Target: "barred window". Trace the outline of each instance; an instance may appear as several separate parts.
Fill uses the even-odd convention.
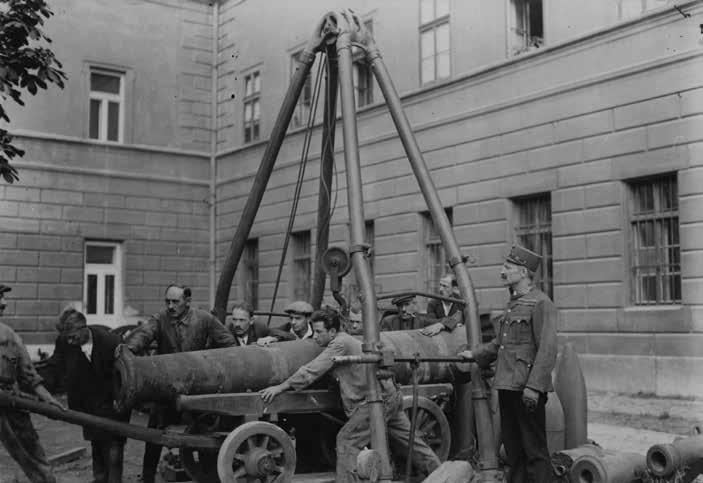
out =
[[[311,296],[311,235],[310,230],[292,233],[292,261],[293,267],[292,286],[290,292],[295,300],[300,300],[309,301]]]
[[[675,174],[630,182],[630,229],[631,241],[630,245],[631,283],[632,303],[636,305],[659,304],[672,304],[681,302],[681,275],[677,183]]]
[[[548,193],[535,196],[520,198],[514,200],[517,213],[517,223],[515,227],[515,235],[518,243],[528,249],[533,251],[542,257],[542,262],[536,274],[537,286],[552,299],[553,297],[553,281],[551,207],[551,197]]]
[[[259,70],[245,76],[244,103],[244,142],[246,143],[258,140],[260,137],[260,114],[261,82]]]
[[[425,264],[424,285],[425,292],[436,292],[438,288],[440,278],[448,272],[447,262],[444,248],[438,231],[433,221],[429,212],[423,213],[424,235],[424,255],[423,259]],[[451,225],[453,221],[453,213],[452,208],[446,208],[445,211]]]
[[[449,5],[449,0],[421,0],[420,7],[420,63],[421,85],[450,76],[450,35],[449,20],[450,16]]]
[[[242,275],[243,299],[251,304],[255,310],[258,309],[258,290],[259,278],[258,239],[250,239],[245,243],[242,261]]]

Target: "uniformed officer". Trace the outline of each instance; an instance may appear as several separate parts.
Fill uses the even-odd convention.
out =
[[[34,483],[55,483],[56,480],[28,413],[24,411],[8,409],[0,409],[0,440],[9,454],[20,466],[30,481]],[[7,325],[0,323],[0,389],[16,393],[21,389],[31,390],[42,400],[61,409],[66,409],[49,392],[43,384],[43,379],[39,376],[32,363],[26,349],[19,336]],[[12,290],[9,286],[0,283],[0,316],[6,307],[3,295]]]
[[[510,469],[508,481],[519,483],[527,481],[539,483],[551,481],[552,471],[547,444],[545,424],[545,406],[548,392],[553,391],[551,373],[556,361],[557,345],[556,327],[557,323],[557,312],[552,300],[534,285],[534,276],[541,262],[539,255],[523,247],[513,246],[502,267],[500,274],[503,284],[509,288],[510,300],[500,320],[499,331],[496,338],[473,351],[463,351],[460,356],[475,361],[484,366],[497,359],[494,385],[497,389],[500,409],[502,437]]]

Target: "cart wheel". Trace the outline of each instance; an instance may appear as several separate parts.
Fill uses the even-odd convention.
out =
[[[219,451],[217,461],[217,472],[221,481],[225,483],[233,483],[237,482],[286,483],[290,482],[295,471],[296,459],[296,452],[291,440],[284,430],[271,423],[259,421],[252,421],[244,424],[233,430],[224,441]]]
[[[447,460],[449,453],[451,441],[451,432],[448,420],[441,408],[431,400],[425,397],[419,396],[418,401],[416,432],[431,448],[442,462]],[[403,407],[408,417],[412,422],[412,396],[405,396],[403,399]]]
[[[180,459],[184,469],[190,478],[197,483],[220,483],[218,476],[216,467],[217,457],[217,450],[201,450],[184,447],[180,447],[179,450]],[[195,423],[188,426],[185,430],[185,434],[203,434],[206,432],[200,424]]]

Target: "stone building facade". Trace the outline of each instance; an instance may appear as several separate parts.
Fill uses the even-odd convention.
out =
[[[190,283],[200,306],[212,303],[214,279],[232,237],[290,78],[294,58],[325,10],[350,5],[372,29],[464,253],[473,259],[469,268],[481,307],[498,311],[507,297],[496,276],[504,255],[515,239],[533,246],[547,257],[541,280],[560,310],[560,336],[577,344],[590,388],[703,396],[703,218],[703,75],[702,2],[603,0],[588,3],[526,0],[486,1],[311,1],[297,4],[227,0],[214,5],[193,0],[133,3],[126,10],[109,2],[71,0],[50,22],[49,32],[71,80],[65,91],[45,92],[10,117],[28,155],[20,162],[21,184],[0,186],[1,243],[0,274],[14,287],[7,319],[31,343],[46,344],[52,335],[52,322],[61,306],[76,301],[104,313],[109,297],[116,301],[107,323],[136,319],[160,307],[163,287],[170,282]],[[377,291],[434,290],[444,267],[442,251],[383,99],[362,62],[355,69],[367,237],[374,247],[373,266]],[[231,292],[231,298],[252,297],[264,311],[271,303],[314,90],[313,74],[280,153]],[[320,141],[319,121],[312,128],[311,150],[276,306],[309,294],[309,275],[314,268]],[[337,139],[331,243],[344,244],[347,238],[346,186],[340,132]],[[110,112],[122,121],[110,130]]]

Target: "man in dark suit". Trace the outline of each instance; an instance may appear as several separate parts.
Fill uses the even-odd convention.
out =
[[[100,326],[87,326],[85,315],[71,307],[62,313],[56,326],[59,333],[51,362],[46,369],[47,378],[53,388],[64,377],[69,408],[102,417],[128,422],[130,416],[129,412],[119,413],[114,409],[113,370],[115,349],[121,341],[119,336]],[[96,483],[121,483],[123,470],[123,454],[125,439],[101,430],[90,428],[84,428],[83,433],[85,439],[92,443],[93,478]]]
[[[257,320],[253,313],[253,306],[247,302],[235,302],[231,309],[232,321],[227,323],[227,327],[234,337],[236,346],[242,346],[255,344],[259,338],[268,336],[269,332],[268,328],[264,323]]]

